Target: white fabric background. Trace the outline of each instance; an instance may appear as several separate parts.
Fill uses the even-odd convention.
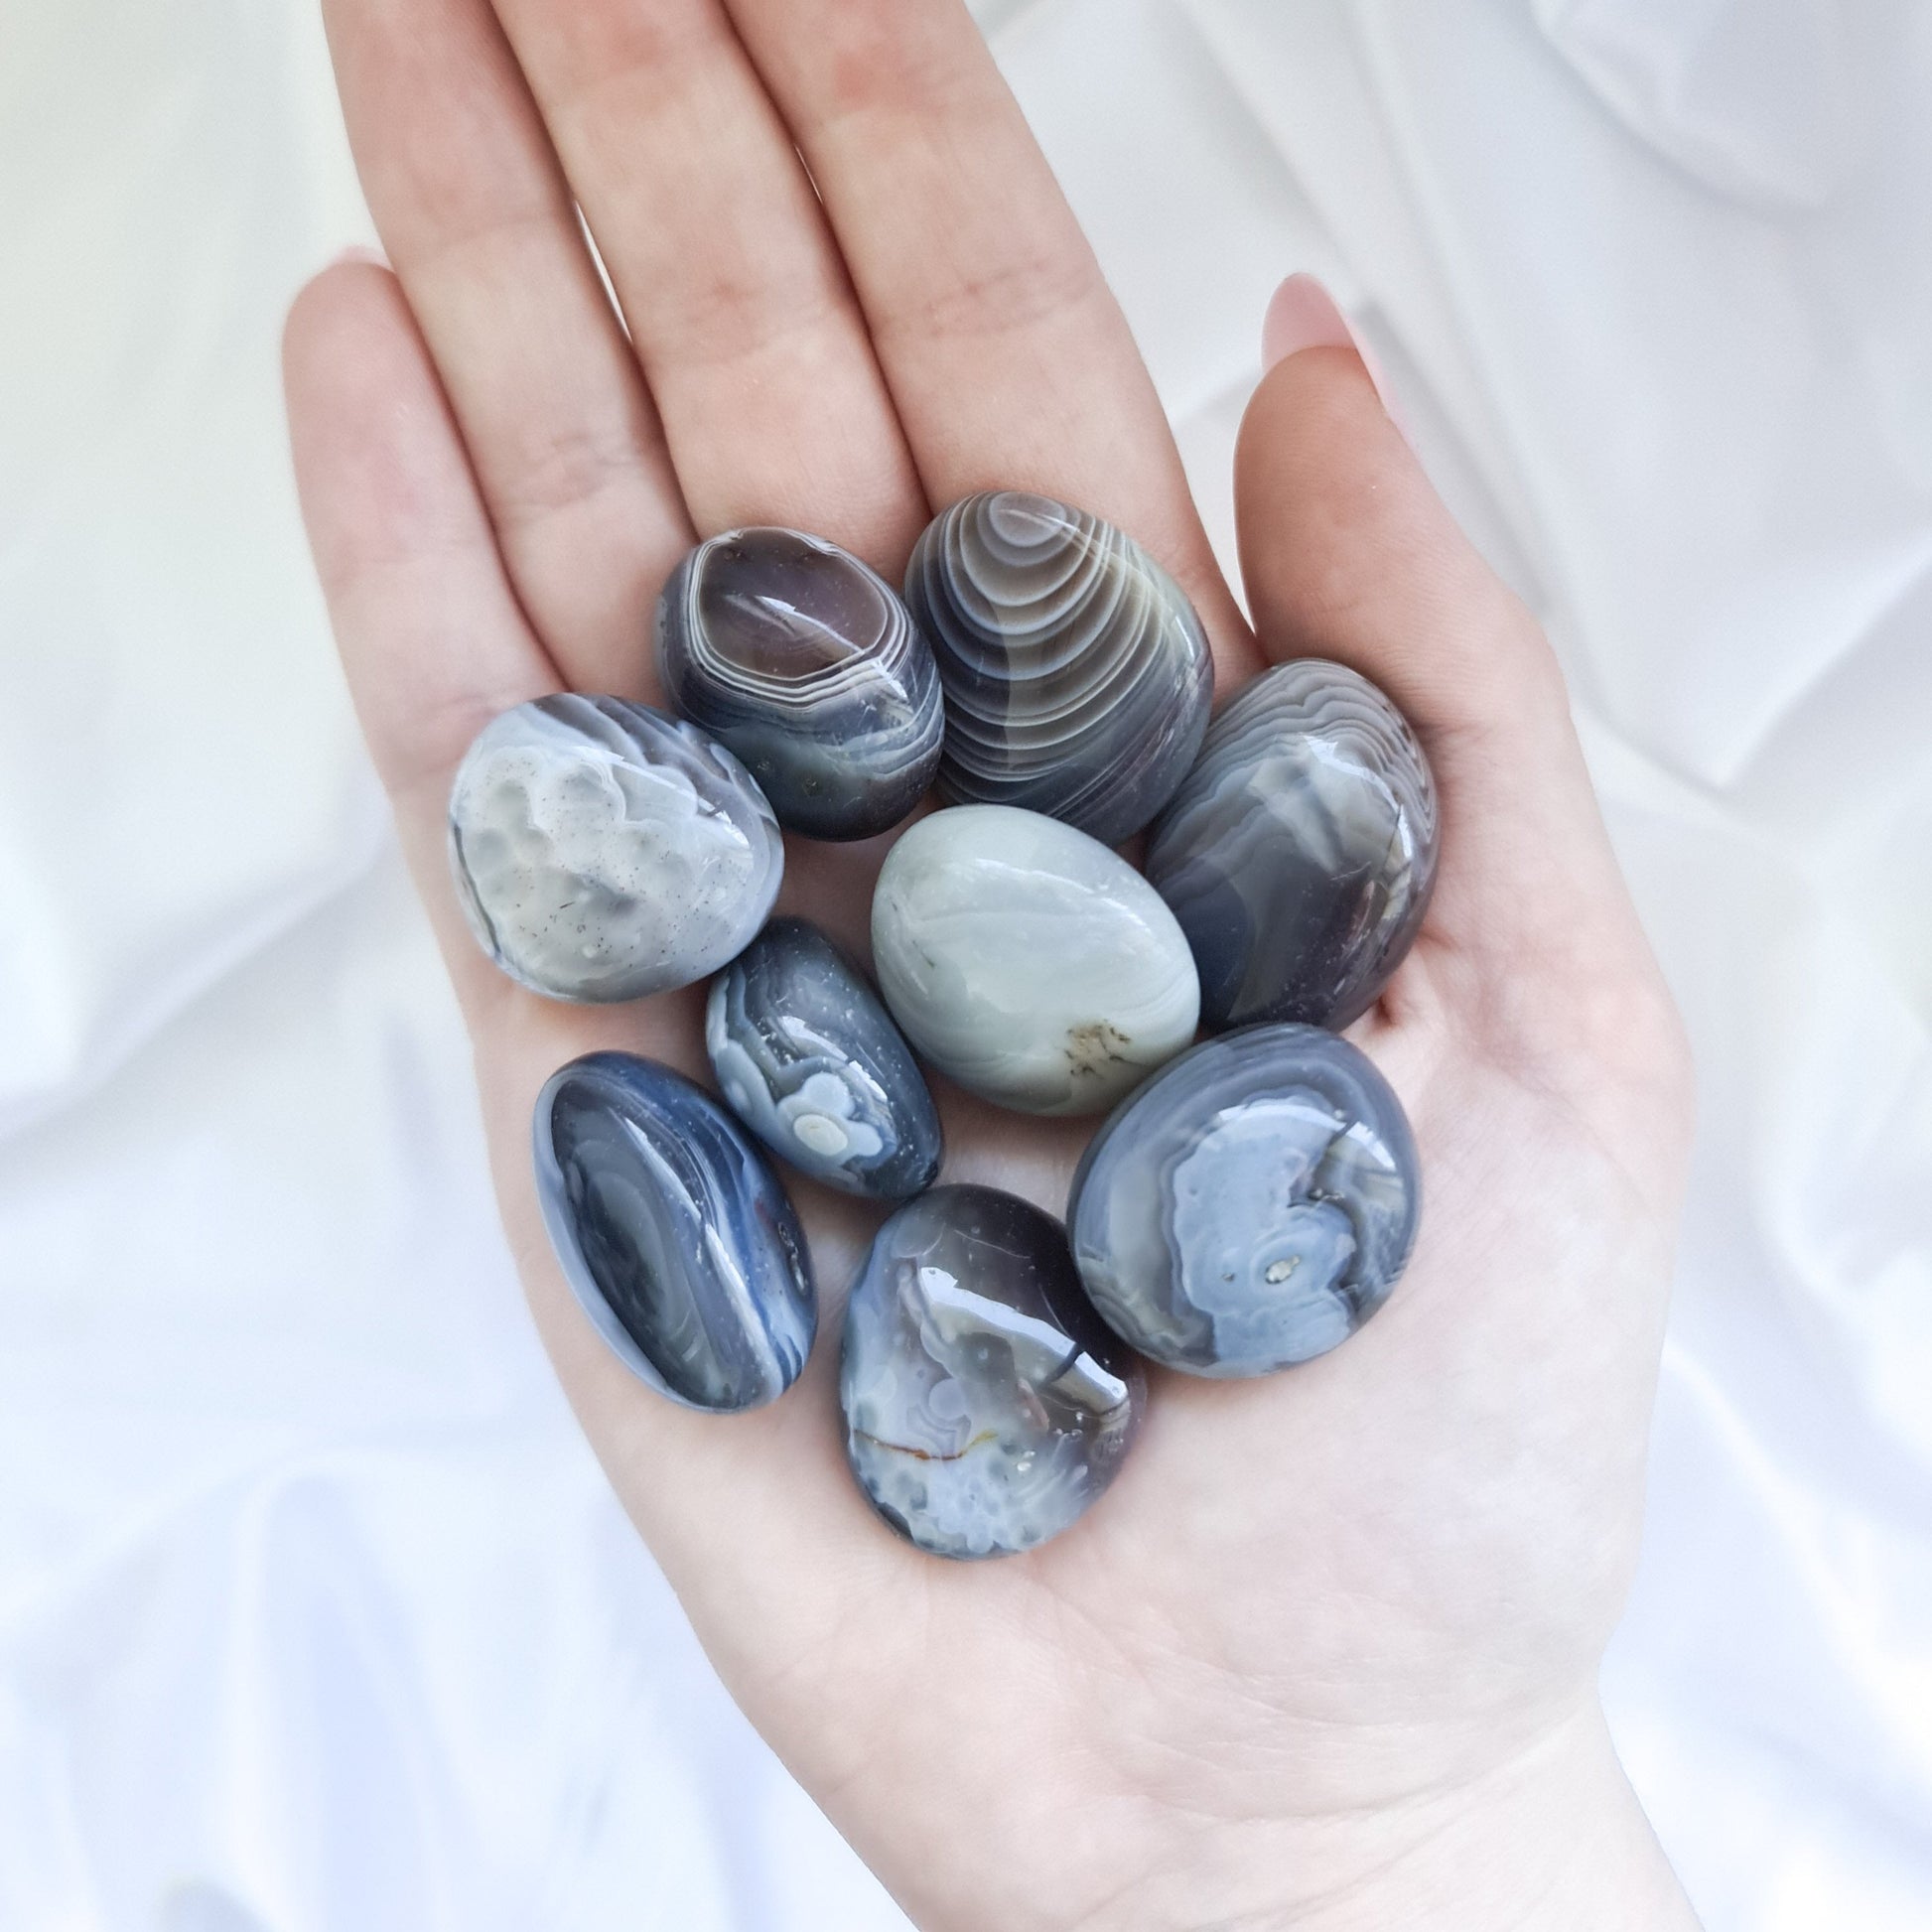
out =
[[[0,1925],[9,1932],[880,1931],[902,1923],[731,1709],[576,1437],[526,1321],[493,1224],[459,1032],[341,694],[288,484],[274,366],[277,317],[303,274],[365,230],[308,0],[0,0]],[[1921,1932],[1932,1919],[1932,6],[1899,0],[987,0],[982,16],[1138,327],[1220,539],[1229,531],[1227,464],[1268,293],[1294,267],[1323,274],[1382,350],[1416,440],[1461,515],[1558,636],[1620,850],[1695,1035],[1705,1090],[1696,1186],[1661,1395],[1647,1557],[1606,1684],[1626,1759],[1713,1932]]]

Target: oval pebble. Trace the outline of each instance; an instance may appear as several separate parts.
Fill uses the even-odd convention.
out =
[[[675,572],[659,601],[655,631],[656,662],[667,699],[677,711],[724,743],[751,769],[783,826],[814,838],[846,841],[877,835],[901,821],[931,785],[941,756],[944,714],[940,685],[930,650],[897,592],[858,558],[821,538],[784,528],[759,527],[726,532],[696,547]]]
[[[1172,1367],[1207,1377],[1250,1377],[1311,1359],[1338,1345],[1383,1306],[1407,1264],[1420,1215],[1421,1182],[1414,1138],[1394,1092],[1363,1053],[1333,1034],[1297,1024],[1251,1028],[1207,1041],[1173,1061],[1110,1116],[1087,1150],[1072,1186],[1067,1225],[1082,1280],[1103,1320],[1138,1350]]]
[[[733,1109],[769,1150],[802,1172],[844,1192],[881,1199],[902,1200],[933,1183],[944,1152],[938,1115],[912,1052],[861,972],[825,934],[802,918],[773,919],[746,951],[714,981],[707,1008],[706,1040],[715,1076]]]
[[[933,648],[948,711],[940,790],[954,801],[1004,804],[1056,816],[1112,846],[1142,829],[1180,784],[1206,730],[1213,689],[1212,655],[1195,612],[1173,579],[1125,533],[1097,517],[1047,497],[1014,489],[977,493],[947,509],[924,531],[907,569],[906,602]]]
[[[1297,1021],[1340,1030],[1369,1008],[1410,947],[1427,908],[1438,863],[1439,825],[1435,787],[1424,752],[1403,716],[1378,688],[1344,666],[1311,658],[1278,665],[1242,689],[1214,720],[1195,765],[1152,832],[1147,873],[1186,932],[1200,973],[1204,1024],[1212,1030],[1266,1021]]]
[[[770,910],[782,877],[783,844],[768,803],[737,758],[694,727],[621,698],[558,694],[517,706],[490,721],[468,752],[454,781],[449,812],[449,851],[460,898],[476,937],[502,970],[532,990],[560,1000],[589,1003],[624,1001],[692,983],[716,970],[750,942]]]
[[[1069,1527],[1109,1485],[1134,1439],[1145,1404],[1144,1376],[1132,1354],[1098,1321],[1083,1296],[1060,1224],[1025,1201],[989,1187],[939,1187],[898,1210],[881,1229],[847,1305],[840,1379],[849,1460],[863,1492],[890,1525],[924,1552],[963,1560],[1009,1554],[1035,1547]]]
[[[575,1296],[606,1341],[642,1381],[685,1407],[733,1414],[769,1403],[791,1386],[804,1366],[816,1329],[816,1295],[804,1238],[783,1187],[759,1150],[712,1096],[668,1067],[627,1054],[602,1051],[566,1065],[547,1082],[535,1109],[533,1136],[538,1198],[552,1245]]]
[[[1004,806],[964,806],[933,813],[906,832],[890,852],[875,891],[872,920],[873,959],[888,1006],[912,1043],[932,1064],[970,1090],[1001,1105],[1038,1115],[1079,1115],[1103,1110],[1193,1038],[1198,1013],[1198,981],[1185,940],[1172,913],[1143,878],[1109,849],[1066,824]]]

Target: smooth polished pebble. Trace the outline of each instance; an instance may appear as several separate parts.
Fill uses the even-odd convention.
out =
[[[567,1064],[546,1083],[535,1109],[533,1136],[537,1190],[546,1226],[569,1285],[601,1334],[631,1370],[655,1390],[693,1409],[730,1414],[763,1405],[780,1396],[801,1373],[816,1331],[816,1297],[805,1241],[785,1191],[768,1163],[727,1111],[695,1084],[658,1062],[604,1051]]]
[[[693,726],[619,698],[559,694],[520,705],[494,719],[474,742],[453,782],[448,844],[460,898],[480,944],[512,979],[555,999],[591,1003],[624,1001],[694,982],[721,967],[753,938],[771,908],[783,872],[783,843],[767,802],[738,759]]]
[[[1103,1110],[1194,1037],[1199,985],[1185,937],[1159,896],[1132,867],[1098,842],[1058,821],[1003,806],[963,806],[935,812],[912,827],[893,846],[876,885],[872,917],[873,959],[888,1006],[916,1048],[951,1079],[997,1104],[1039,1115],[1079,1115]]]
[[[938,1116],[910,1048],[861,972],[822,931],[801,918],[774,919],[713,983],[707,1008],[706,1040],[714,1072],[729,1103],[765,1146],[798,1170],[842,1191],[887,1200],[901,1200],[931,1185],[939,1172],[944,1148]]]
[[[923,534],[908,565],[906,603],[933,646],[948,710],[940,787],[954,801],[1008,804],[1060,818],[1112,846],[1145,827],[1182,781],[1207,726],[1214,674],[1207,640],[1191,605],[1173,579],[1127,535],[1099,518],[1043,496],[1003,489],[972,496],[944,511]]]
[[[1151,836],[1147,873],[1185,930],[1200,973],[1204,1024],[1212,1030],[1264,1021],[1294,1020],[1340,1030],[1368,1009],[1407,953],[1425,914],[1436,873],[1440,839],[1435,785],[1424,752],[1404,718],[1377,687],[1342,665],[1309,658],[1278,665],[1238,692],[1213,722],[1197,761]]]
[[[1323,1354],[1345,1339],[1385,1303],[1408,1261],[1420,1215],[1420,1169],[1411,1130],[1395,1094],[1363,1053],[1331,1033],[1299,1025],[1274,1025],[1224,1035],[1177,1058],[1116,1111],[1089,1146],[1071,1190],[1068,1224],[1081,1279],[1103,1319],[1138,1350],[1173,1367],[1207,1377],[1253,1377]]]
[[[881,1229],[847,1306],[840,1379],[849,1460],[862,1489],[886,1521],[923,1551],[951,1558],[981,1558],[1031,1549],[1069,1527],[1109,1485],[1134,1438],[1146,1402],[1143,1374],[1132,1354],[1097,1319],[1082,1293],[1060,1224],[1022,1199],[984,1186],[960,1185],[937,1188],[901,1208]]]
[[[931,652],[897,594],[858,558],[822,539],[781,527],[733,530],[699,545],[681,564],[660,598],[654,633],[661,684],[672,707],[729,747],[758,778],[782,826],[815,838],[844,841],[877,835],[902,820],[932,784],[943,745],[943,702]]]

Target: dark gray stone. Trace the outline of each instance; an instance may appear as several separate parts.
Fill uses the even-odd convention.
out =
[[[1426,912],[1438,861],[1439,821],[1434,783],[1423,750],[1401,714],[1376,686],[1341,665],[1311,659],[1276,666],[1239,692],[1215,719],[1192,770],[1154,829],[1147,856],[1148,877],[1176,915],[1193,952],[1201,979],[1203,1024],[1210,1029],[1290,1019],[1340,1030],[1369,1008],[1406,953]]]
[[[800,1171],[844,1192],[888,1200],[901,1200],[931,1185],[940,1171],[943,1147],[938,1115],[912,1052],[864,976],[824,933],[801,918],[773,919],[745,952],[713,982],[707,1010],[706,1040],[714,1072],[731,1106],[767,1148]]]
[[[980,1558],[1028,1550],[1068,1528],[1109,1485],[1137,1431],[1146,1402],[1143,1374],[1133,1355],[1098,1321],[1084,1297],[1059,1223],[1017,1197],[983,1186],[946,1186],[901,1207],[881,1229],[847,1306],[840,1384],[851,1465],[864,1492],[888,1523],[922,1550],[951,1558]]]
[[[946,699],[945,755],[940,767],[941,792],[955,801],[1011,805],[1060,818],[1111,846],[1138,832],[1169,799],[1188,768],[1206,727],[1212,692],[1212,659],[1198,618],[1174,581],[1124,533],[1094,516],[1047,498],[1014,490],[972,495],[941,514],[921,537],[908,567],[906,601],[933,648]]]
[[[658,604],[655,634],[657,666],[668,703],[735,752],[761,785],[781,825],[814,838],[848,841],[885,832],[906,816],[932,783],[941,753],[944,705],[930,651],[897,593],[859,559],[824,540],[785,528],[735,530],[698,545],[673,575]]]

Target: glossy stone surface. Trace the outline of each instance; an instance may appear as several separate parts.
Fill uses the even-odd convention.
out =
[[[783,873],[782,841],[767,802],[738,759],[695,728],[621,699],[561,694],[521,705],[495,718],[476,740],[457,773],[450,804],[449,847],[459,895],[478,940],[506,973],[539,993],[575,1002],[621,1002],[693,982],[720,967],[752,939],[769,911]]]
[[[845,841],[880,834],[904,818],[932,783],[941,753],[944,708],[931,652],[897,593],[858,558],[821,539],[787,529],[762,527],[728,532],[696,547],[673,575],[658,604],[655,635],[658,672],[669,704],[732,750],[759,779],[781,825],[814,838]]]
[[[1015,1196],[982,1186],[946,1186],[901,1207],[881,1229],[847,1306],[840,1382],[850,1463],[862,1488],[884,1519],[920,1549],[949,1558],[979,1558],[1028,1550],[1067,1528],[1107,1488],[1134,1437],[1145,1405],[1144,1378],[1132,1354],[1099,1322],[1084,1298],[1059,1223]]]
[[[909,1047],[865,978],[825,934],[802,918],[774,919],[712,985],[706,1020],[707,1047],[719,1085],[743,1122],[773,1152],[798,1170],[844,1192],[899,1201],[931,1185],[938,1175],[944,1147],[937,1112]]]
[[[1002,806],[963,806],[933,813],[905,832],[889,855],[874,892],[872,932],[875,966],[890,1010],[925,1058],[960,1084],[1001,1105],[1040,1115],[1078,1115],[1106,1108],[1194,1037],[1199,984],[1183,934],[1161,898],[1134,869],[1097,841],[1055,820]]]
[[[1112,846],[1142,829],[1180,784],[1206,729],[1212,693],[1212,661],[1198,618],[1173,580],[1124,533],[1094,516],[1042,496],[995,490],[968,498],[942,513],[922,535],[908,567],[906,601],[934,650],[948,708],[940,787],[952,800],[1013,805],[1060,818]]]
[[[1420,1173],[1413,1137],[1396,1096],[1367,1058],[1346,1040],[1314,1028],[1281,1025],[1244,1030],[1201,1044],[1167,1067],[1114,1113],[1092,1142],[1072,1185],[1068,1222],[1080,1276],[1102,1318],[1143,1353],[1175,1368],[1210,1377],[1248,1377],[1311,1359],[1338,1345],[1383,1305],[1407,1263],[1420,1215]]]
[[[626,1054],[604,1052],[576,1060],[551,1077],[536,1104],[533,1135],[537,1191],[548,1232],[571,1289],[608,1344],[648,1385],[685,1406],[712,1412],[738,1412],[770,1403],[795,1381],[809,1353],[816,1327],[816,1298],[804,1237],[772,1167],[726,1111],[699,1087],[667,1067]]]
[[[1425,913],[1436,871],[1440,833],[1435,788],[1424,753],[1403,717],[1376,686],[1337,663],[1304,659],[1277,666],[1241,690],[1214,721],[1193,769],[1152,833],[1147,875],[1178,917],[1199,966],[1204,1024],[1212,1029],[1289,1019],[1339,1029],[1366,1011],[1407,952]]]

